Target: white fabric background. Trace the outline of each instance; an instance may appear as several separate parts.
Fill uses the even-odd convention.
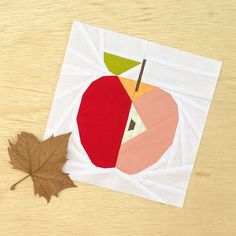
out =
[[[127,36],[92,26],[74,21],[60,76],[45,134],[45,138],[55,135],[72,132],[68,148],[68,159],[63,170],[68,173],[71,179],[93,184],[119,191],[140,196],[145,198],[183,208],[184,199],[204,127],[205,122],[221,67],[221,62],[202,57],[156,44],[148,41]],[[147,59],[146,66],[142,78],[142,82],[157,86],[171,94],[178,105],[179,121],[172,146],[167,150],[158,162],[137,174],[131,175],[126,174],[114,168],[99,168],[93,165],[81,144],[77,126],[76,119],[82,95],[91,82],[105,75],[111,75],[104,63],[103,56],[104,51],[139,61]],[[122,74],[121,77],[137,80],[141,65],[139,65]]]

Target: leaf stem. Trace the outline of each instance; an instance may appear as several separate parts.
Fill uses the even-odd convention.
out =
[[[24,180],[30,176],[32,175],[30,174],[29,174],[14,184],[10,187],[10,190],[15,190],[16,185],[17,185]]]

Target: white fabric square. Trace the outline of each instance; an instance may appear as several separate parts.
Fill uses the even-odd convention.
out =
[[[63,170],[68,173],[71,179],[80,181],[135,195],[163,203],[179,207],[183,207],[186,192],[194,163],[200,142],[209,108],[216,85],[221,66],[221,62],[199,56],[146,41],[74,21],[71,32],[58,84],[52,106],[44,138],[55,135],[72,132],[68,147],[68,159]],[[83,94],[95,80],[103,76],[114,75],[108,69],[104,61],[104,51],[118,56],[141,62],[145,57],[146,63],[142,76],[142,83],[158,87],[172,96],[178,107],[178,123],[176,128],[172,145],[166,150],[157,162],[137,173],[128,174],[117,168],[102,168],[94,165],[82,144],[77,122],[77,116]],[[128,120],[134,119],[139,120],[132,134],[128,134],[125,143],[146,132],[146,127],[138,115],[132,114]],[[137,82],[142,65],[140,64],[124,72],[120,76]]]

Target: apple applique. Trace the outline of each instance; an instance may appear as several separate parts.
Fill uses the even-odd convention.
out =
[[[91,161],[95,166],[103,168],[117,168],[123,172],[129,174],[134,174],[139,172],[157,162],[173,142],[174,137],[178,121],[178,110],[177,105],[171,95],[160,88],[140,82],[144,71],[146,60],[143,60],[139,76],[136,81],[117,76],[141,63],[109,53],[104,53],[104,60],[109,70],[115,76],[104,76],[92,82],[83,95],[77,117],[77,121],[81,142]]]

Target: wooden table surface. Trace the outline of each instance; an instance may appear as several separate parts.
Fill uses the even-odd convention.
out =
[[[58,235],[100,235],[128,235],[132,236],[145,235],[155,236],[164,235],[199,236],[236,235],[236,70],[236,0],[230,0],[179,0],[133,0],[129,1],[101,0],[88,1],[70,0],[1,0],[0,5],[0,176],[0,235],[45,235],[49,236]],[[59,198],[53,198],[49,205],[43,198],[34,197],[32,181],[28,179],[18,185],[15,191],[10,191],[9,187],[26,174],[11,168],[7,151],[8,139],[15,139],[16,134],[22,131],[30,131],[42,139],[63,59],[71,24],[74,19],[123,33],[142,38],[223,61],[223,67],[210,110],[187,195],[184,209],[180,209],[124,194],[77,182],[78,188],[67,189],[61,193]]]

